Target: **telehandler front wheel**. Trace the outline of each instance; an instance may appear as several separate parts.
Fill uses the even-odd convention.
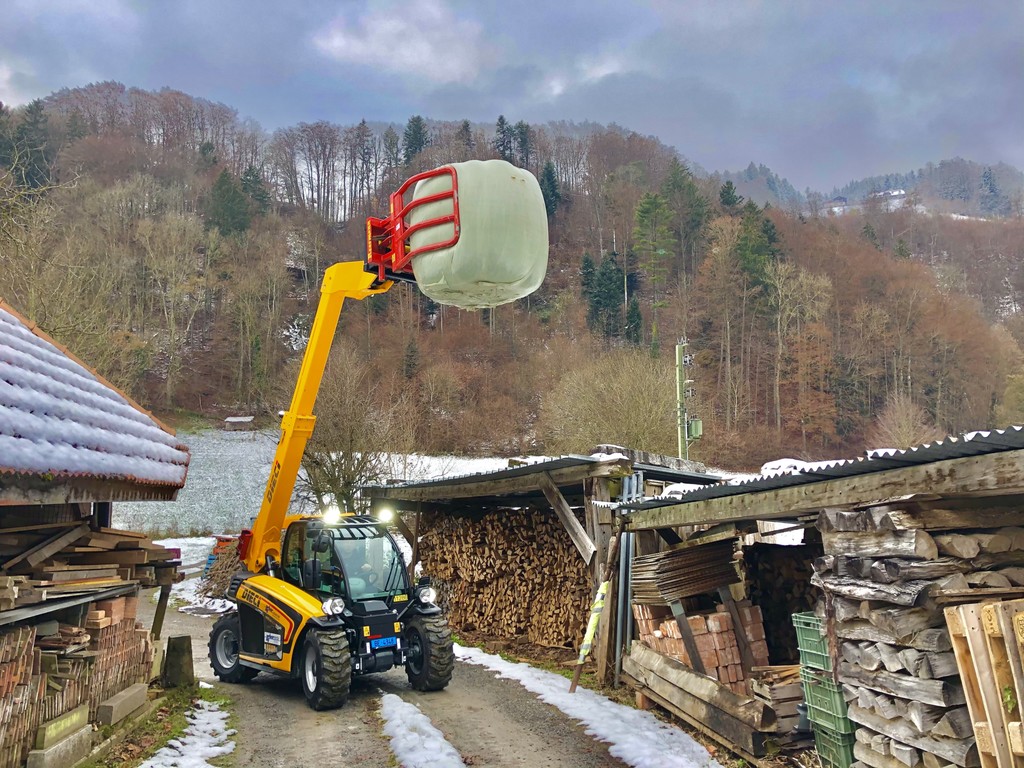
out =
[[[239,658],[240,620],[236,611],[220,617],[211,630],[209,645],[209,656],[213,670],[221,681],[229,683],[246,683],[258,675],[258,670],[241,665]]]
[[[304,695],[309,706],[315,710],[324,710],[342,706],[348,698],[351,682],[351,658],[347,637],[344,630],[330,631],[318,631],[312,630],[306,636],[302,652],[300,674]]]
[[[409,621],[404,630],[407,656],[406,669],[410,684],[415,690],[426,691],[441,690],[447,686],[451,679],[454,667],[454,657],[452,636],[447,622],[443,616],[439,614],[431,616],[416,616]]]

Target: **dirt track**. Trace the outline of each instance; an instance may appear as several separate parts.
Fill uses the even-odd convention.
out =
[[[453,679],[446,691],[424,694],[411,689],[402,670],[355,679],[349,702],[339,710],[317,713],[307,707],[299,683],[263,674],[247,685],[227,685],[216,681],[208,664],[207,636],[214,619],[189,615],[168,609],[162,636],[191,635],[196,677],[211,683],[233,700],[237,730],[235,766],[259,765],[266,768],[298,768],[336,764],[386,768],[395,765],[378,713],[382,693],[393,693],[418,706],[471,766],[584,768],[625,765],[608,754],[607,746],[584,734],[582,727],[555,708],[545,704],[515,682],[496,678],[494,674],[480,667],[457,662]],[[149,625],[155,604],[147,591],[139,617]]]

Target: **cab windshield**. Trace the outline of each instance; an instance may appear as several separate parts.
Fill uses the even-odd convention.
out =
[[[406,586],[405,565],[401,554],[388,536],[379,530],[367,529],[347,530],[343,529],[325,529],[321,535],[330,536],[331,569],[324,568],[323,582],[331,591],[353,600],[383,597],[397,590],[404,590]],[[341,574],[335,571],[340,566]]]

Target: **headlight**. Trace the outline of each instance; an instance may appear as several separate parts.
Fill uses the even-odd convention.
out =
[[[341,598],[332,598],[322,602],[322,609],[325,614],[330,616],[339,615],[343,613],[346,607],[344,600]]]
[[[377,519],[385,523],[389,523],[394,520],[395,514],[394,510],[384,507],[386,508],[379,508],[376,512]]]
[[[418,589],[417,596],[420,602],[427,603],[435,603],[437,596],[437,591],[432,587],[429,586]]]

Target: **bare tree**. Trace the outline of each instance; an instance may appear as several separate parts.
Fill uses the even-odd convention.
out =
[[[889,396],[885,407],[878,417],[868,437],[869,445],[878,447],[902,449],[942,439],[946,435],[937,428],[925,410],[914,402],[908,393],[894,393]]]

